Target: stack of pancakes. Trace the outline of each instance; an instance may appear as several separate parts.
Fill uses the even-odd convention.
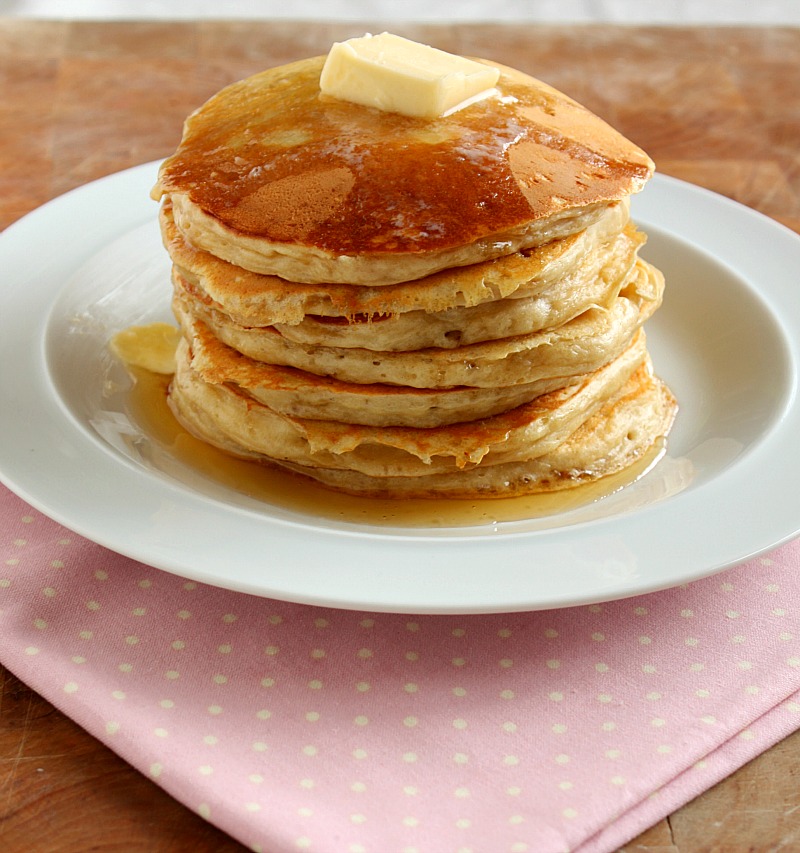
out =
[[[386,497],[506,497],[574,486],[621,470],[641,458],[669,430],[676,408],[671,392],[653,375],[642,326],[662,302],[663,276],[637,255],[645,238],[629,220],[628,195],[641,189],[654,171],[648,156],[590,112],[547,85],[503,66],[494,94],[445,117],[422,120],[323,96],[318,85],[324,57],[265,71],[221,91],[187,119],[179,148],[161,167],[154,197],[161,200],[161,228],[173,265],[174,311],[183,333],[168,401],[188,431],[231,454],[272,463],[348,493]]]

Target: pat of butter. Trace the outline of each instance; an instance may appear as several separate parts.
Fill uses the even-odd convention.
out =
[[[344,100],[390,112],[425,118],[435,118],[449,114],[491,93],[499,77],[498,69],[387,33],[374,36],[369,35],[334,44],[327,57],[320,79],[322,93]]]
[[[169,375],[176,371],[175,354],[180,338],[180,332],[176,327],[166,323],[157,322],[144,326],[132,326],[117,333],[110,342],[111,350],[129,367],[139,367],[152,372]]]

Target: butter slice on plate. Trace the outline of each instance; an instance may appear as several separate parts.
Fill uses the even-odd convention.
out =
[[[451,113],[490,94],[499,77],[499,71],[495,68],[387,33],[374,36],[369,35],[333,44],[324,65],[320,80],[321,93],[340,99],[386,111],[424,118],[437,118]]]

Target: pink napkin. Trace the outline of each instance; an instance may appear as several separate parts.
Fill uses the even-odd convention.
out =
[[[521,853],[612,851],[800,726],[800,541],[721,574],[676,589],[622,601],[563,610],[483,616],[407,616],[333,610],[263,599],[189,582],[110,552],[63,529],[3,489],[0,493],[0,658],[10,670],[169,793],[255,851],[337,853],[380,851],[500,850]]]

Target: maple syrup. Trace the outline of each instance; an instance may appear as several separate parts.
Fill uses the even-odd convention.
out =
[[[234,232],[280,243],[314,246],[338,255],[420,253],[458,247],[514,229],[553,212],[553,196],[558,196],[556,211],[623,197],[649,177],[651,165],[643,154],[595,116],[545,86],[515,73],[503,74],[497,88],[502,96],[485,99],[444,118],[417,118],[360,106],[320,94],[319,81],[325,57],[317,57],[264,71],[220,91],[187,119],[179,148],[161,167],[156,197],[162,192],[187,194],[194,205]]]
[[[170,410],[167,399],[171,376],[167,373],[156,373],[141,366],[145,351],[157,341],[167,349],[171,338],[161,330],[156,334],[140,326],[141,349],[128,334],[125,362],[134,384],[125,393],[124,408],[128,416],[144,434],[177,461],[214,482],[243,495],[288,510],[315,517],[356,524],[421,528],[452,528],[489,525],[555,515],[598,501],[635,481],[654,465],[664,452],[664,442],[659,442],[639,461],[620,473],[574,487],[549,493],[508,498],[461,499],[379,499],[349,495],[332,490],[309,479],[269,464],[234,457],[193,436],[180,425]],[[159,360],[163,361],[169,353],[163,352]]]

